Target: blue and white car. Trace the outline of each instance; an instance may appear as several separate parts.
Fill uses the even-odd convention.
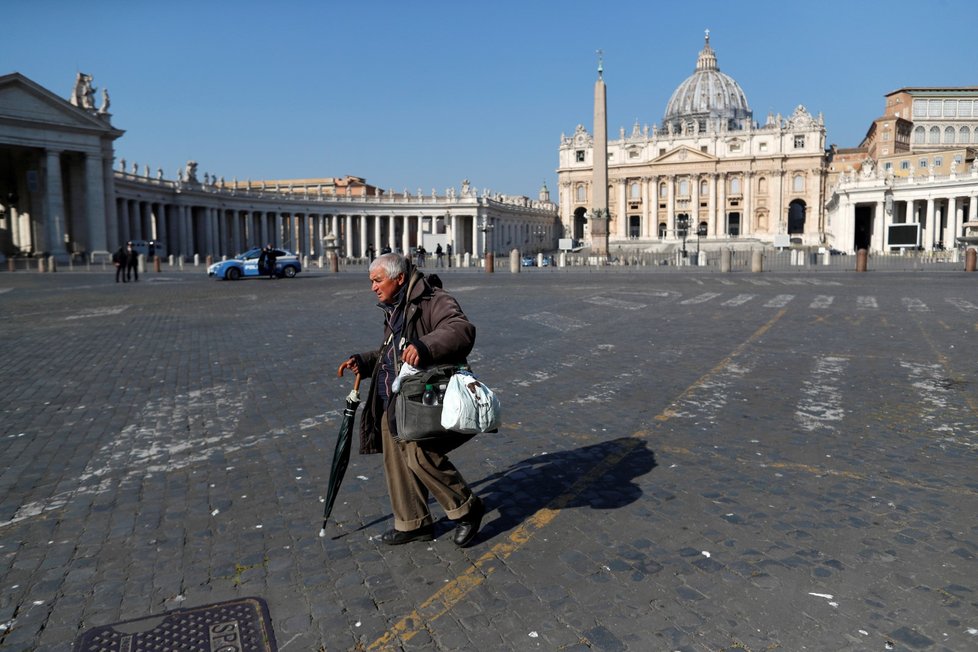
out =
[[[209,276],[229,280],[237,280],[241,278],[262,276],[258,269],[258,260],[262,249],[255,247],[231,259],[220,261],[209,266],[207,272]],[[281,277],[294,278],[301,270],[301,263],[296,253],[282,249],[274,249],[276,260],[276,276]]]

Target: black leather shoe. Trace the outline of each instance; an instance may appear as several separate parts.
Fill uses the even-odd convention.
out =
[[[398,531],[394,529],[385,532],[381,537],[382,542],[389,545],[400,545],[416,541],[431,541],[434,537],[433,525],[427,525],[417,529],[409,531]]]
[[[478,532],[485,513],[485,506],[481,499],[476,498],[469,512],[462,518],[458,520],[458,525],[455,531],[453,538],[454,543],[460,547],[466,547],[473,541]]]

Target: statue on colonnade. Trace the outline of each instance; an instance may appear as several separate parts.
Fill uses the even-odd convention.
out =
[[[92,86],[93,76],[78,71],[75,83],[69,102],[75,106],[86,109],[95,109],[94,95],[96,88]]]

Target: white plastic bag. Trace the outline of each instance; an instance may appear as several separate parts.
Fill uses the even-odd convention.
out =
[[[486,432],[498,429],[501,410],[499,400],[492,391],[468,371],[459,371],[454,374],[449,381],[444,397],[442,407],[441,424],[446,429],[466,434]]]

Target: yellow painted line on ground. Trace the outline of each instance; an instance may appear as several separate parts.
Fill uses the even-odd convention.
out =
[[[658,421],[663,422],[677,415],[676,406],[690,394],[700,388],[706,381],[720,372],[736,357],[740,355],[749,345],[762,336],[787,312],[787,308],[782,308],[765,324],[758,329],[746,340],[742,343],[716,365],[686,389],[664,409],[662,413],[653,418]]]
[[[396,623],[383,635],[368,646],[366,650],[391,650],[399,648],[401,642],[407,642],[461,602],[467,594],[480,585],[496,568],[498,562],[504,561],[553,521],[563,508],[633,451],[650,432],[641,429],[632,435],[633,444],[622,444],[621,449],[607,456],[586,474],[579,478],[568,490],[531,516],[512,532],[506,541],[495,545],[476,560],[470,568],[444,586]],[[770,320],[756,331],[721,361],[684,391],[655,419],[662,422],[674,415],[673,408],[680,400],[702,385],[713,375],[719,372],[753,342],[764,334],[786,313],[787,309],[783,308]]]

